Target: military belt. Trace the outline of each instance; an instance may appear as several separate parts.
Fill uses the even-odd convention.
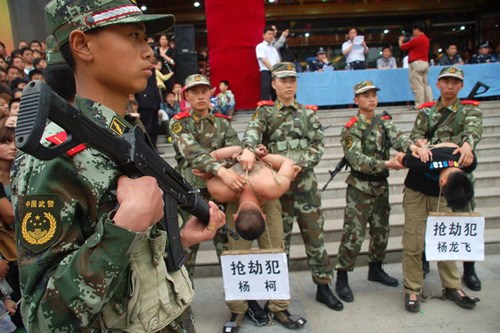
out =
[[[372,174],[365,174],[352,169],[351,170],[351,175],[363,181],[371,181],[380,182],[384,181],[388,178],[389,174],[388,170],[386,170],[380,173]]]

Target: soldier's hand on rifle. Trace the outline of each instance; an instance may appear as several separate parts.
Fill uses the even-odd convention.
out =
[[[162,219],[164,212],[163,192],[159,187],[156,179],[149,176],[144,176],[139,178],[133,179],[126,176],[122,176],[118,179],[117,194],[117,198],[119,206],[113,218],[114,224],[123,228],[136,232],[143,232]]]
[[[244,170],[252,171],[250,170],[252,170],[255,163],[256,158],[255,157],[255,153],[251,151],[247,148],[245,148],[242,153],[240,159],[240,163],[243,169]]]
[[[473,150],[471,146],[468,142],[464,142],[461,147],[458,147],[458,148],[454,150],[453,154],[461,154],[458,163],[460,167],[467,167],[473,163],[474,157]]]
[[[221,167],[217,172],[217,176],[229,187],[233,190],[236,191],[240,192],[242,190],[246,183],[246,181],[244,177],[235,173],[233,170],[225,168],[226,167]]]
[[[203,224],[200,220],[195,217],[191,217],[185,224],[181,231],[181,238],[182,246],[186,248],[192,245],[197,244],[203,241],[211,239],[215,236],[217,230],[225,225],[226,221],[225,215],[214,202],[210,201],[209,203],[209,209],[210,219],[208,225]]]

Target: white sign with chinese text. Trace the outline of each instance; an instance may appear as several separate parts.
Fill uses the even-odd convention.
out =
[[[484,217],[474,213],[431,213],[427,220],[425,240],[425,249],[427,260],[432,261],[445,261],[449,260],[470,261],[480,261],[484,260]]]
[[[290,294],[288,268],[286,254],[282,252],[267,253],[257,252],[255,250],[248,253],[228,254],[221,255],[221,263],[223,276],[225,296],[225,301],[238,300],[261,300],[284,299],[290,299]]]

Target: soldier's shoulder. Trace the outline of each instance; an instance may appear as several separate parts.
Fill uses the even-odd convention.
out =
[[[430,102],[426,102],[418,106],[418,110],[422,111],[423,110],[433,107],[436,103],[435,101],[428,101]]]
[[[470,105],[475,107],[478,107],[480,104],[480,102],[476,100],[462,100],[461,99],[460,104],[468,106],[466,105]]]
[[[357,116],[353,116],[353,117],[349,119],[349,120],[344,126],[344,128],[349,129],[353,127],[357,122],[358,121],[358,117]]]
[[[46,140],[55,145],[58,145],[65,142],[67,139],[67,134],[64,130],[53,135],[46,137]],[[72,157],[73,156],[86,149],[86,145],[82,144],[80,144],[75,147],[70,149],[66,152],[68,156]]]
[[[182,112],[181,112],[173,116],[173,119],[178,120],[183,120],[181,119],[189,118],[190,117],[190,113],[185,111],[184,111]]]
[[[305,109],[313,111],[313,112],[317,112],[318,110],[318,106],[314,105],[305,105],[305,107],[304,105]]]
[[[225,120],[230,121],[228,122],[232,121],[232,118],[229,116],[224,115],[219,113],[215,113],[214,116]]]
[[[270,100],[262,100],[257,103],[257,107],[272,106],[274,106],[274,101]]]

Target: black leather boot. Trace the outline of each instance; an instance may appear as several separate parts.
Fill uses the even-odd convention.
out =
[[[343,301],[348,302],[353,302],[354,300],[353,294],[348,284],[348,276],[347,271],[343,270],[338,270],[337,272],[336,291],[338,295]]]
[[[475,270],[475,262],[463,262],[464,273],[463,274],[463,280],[466,286],[471,290],[476,291],[480,291],[481,289],[481,282],[477,276]]]
[[[339,311],[343,310],[343,306],[342,302],[335,297],[332,292],[330,288],[327,284],[319,285],[318,283],[317,288],[316,299],[317,301],[327,305],[330,309],[337,311]]]
[[[382,262],[372,262],[374,263],[369,263],[369,267],[368,278],[369,281],[379,282],[387,286],[397,287],[399,284],[398,280],[388,275],[382,268]]]

